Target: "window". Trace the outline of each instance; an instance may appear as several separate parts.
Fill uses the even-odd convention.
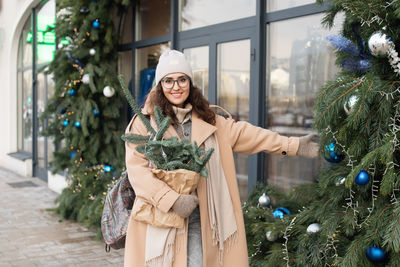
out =
[[[266,8],[267,6],[267,12],[277,11],[280,10],[308,4],[312,4],[316,2],[315,0],[266,0],[267,2]]]
[[[179,7],[179,20],[179,30],[182,31],[211,25],[252,16],[256,14],[256,0],[220,0],[216,1],[210,0],[181,0]]]
[[[171,29],[170,24],[170,15],[171,7],[170,0],[141,0],[138,4],[136,10],[136,40],[142,40],[170,33]]]
[[[321,21],[323,14],[309,16],[271,23],[267,30],[267,80],[266,85],[267,105],[266,124],[272,130],[287,136],[301,136],[312,132],[311,127],[313,120],[313,113],[312,109],[314,104],[317,90],[329,79],[333,79],[338,70],[335,64],[335,56],[332,48],[325,37],[330,34],[338,34],[339,28],[335,27],[330,31],[321,26]],[[267,154],[265,161],[265,175],[268,179],[268,184],[274,184],[287,189],[296,184],[313,181],[317,175],[317,171],[321,163],[320,160],[295,157],[285,157]],[[337,22],[341,25],[342,16]]]
[[[209,46],[203,46],[199,47],[184,49],[184,54],[192,68],[193,76],[193,84],[202,90],[203,95],[208,98],[208,78],[209,72],[208,74],[209,62]]]

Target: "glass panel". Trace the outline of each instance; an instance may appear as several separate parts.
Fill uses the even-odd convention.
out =
[[[118,69],[118,73],[122,74],[124,78],[125,82],[128,86],[131,91],[132,89],[132,63],[132,51],[130,50],[126,51],[123,51],[119,53]]]
[[[21,66],[18,67],[29,66],[33,65],[32,64],[32,41],[33,35],[32,37],[31,20],[31,16],[29,16],[29,17],[25,23],[21,35],[20,44],[21,46],[19,52],[19,56],[17,57],[21,58]]]
[[[276,131],[283,135],[290,136],[301,136],[312,132],[313,113],[312,108],[314,104],[317,90],[329,79],[333,79],[338,70],[335,64],[335,55],[332,47],[326,39],[328,34],[338,34],[343,20],[343,16],[339,16],[336,22],[336,26],[330,31],[324,28],[320,24],[323,14],[319,14],[305,17],[271,23],[267,31],[267,68],[267,101],[266,105],[269,109],[266,115],[266,125],[269,125],[271,130]],[[317,175],[317,171],[321,163],[320,159],[309,159],[297,157],[283,157],[279,155],[271,155],[267,154],[265,164],[265,175],[268,179],[268,184],[275,184],[282,188],[288,189],[293,185],[314,180]]]
[[[211,25],[215,24],[248,17],[256,15],[256,0],[221,0],[217,1],[209,0],[179,0],[179,30],[182,31]]]
[[[267,2],[267,10],[265,11],[270,12],[285,9],[303,5],[315,3],[317,1],[313,0],[266,0]]]
[[[248,121],[249,119],[249,106],[250,84],[250,40],[242,40],[240,41],[230,42],[218,44],[217,49],[217,104],[221,106],[231,113],[234,119]],[[247,199],[248,191],[248,157],[247,155],[235,153],[234,156],[238,183],[241,200],[243,202]]]
[[[55,48],[56,40],[54,28],[55,28],[55,13],[56,9],[55,5],[55,1],[48,1],[44,6],[43,5],[37,15],[37,63],[39,64],[52,61],[54,57]]]
[[[41,113],[44,111],[46,100],[48,84],[47,81],[47,76],[42,73],[38,73],[37,78],[37,95],[38,99],[37,104],[38,113],[38,117],[40,117]],[[39,119],[38,124],[38,138],[37,142],[38,150],[38,167],[45,168],[45,156],[46,142],[46,138],[40,134],[43,131],[44,127],[44,121],[43,121]]]
[[[22,91],[22,123],[23,143],[22,150],[32,153],[32,70],[28,69],[23,72]]]
[[[136,40],[141,40],[162,35],[170,33],[170,0],[164,0],[160,1],[156,0],[142,0],[137,4],[136,19]]]
[[[165,43],[152,46],[136,49],[136,57],[135,90],[135,98],[139,100],[139,104],[142,105],[148,92],[149,92],[151,88],[155,86],[154,81],[155,74],[155,70],[157,65],[159,56],[170,47],[169,43]]]
[[[48,138],[47,136],[47,162],[49,162],[53,160],[53,153],[56,149],[54,143],[54,138],[53,136],[49,136]],[[51,98],[53,96],[55,87],[54,79],[53,74],[48,74],[47,76],[46,74],[47,88],[47,99]],[[47,122],[46,127],[49,123],[51,122]]]
[[[192,68],[193,76],[193,84],[202,90],[204,96],[208,99],[208,88],[209,66],[209,46],[204,46],[202,47],[190,48],[184,49],[184,53],[186,57]]]
[[[18,70],[17,75],[17,149],[20,150],[24,150],[23,145],[23,115],[24,117],[23,110],[23,72]]]
[[[123,15],[122,19],[122,23],[121,38],[120,43],[122,44],[129,43],[133,42],[132,29],[133,26],[132,21],[133,17],[132,14],[133,14],[131,5],[125,9],[124,17]],[[120,19],[121,18],[118,18],[118,24]]]

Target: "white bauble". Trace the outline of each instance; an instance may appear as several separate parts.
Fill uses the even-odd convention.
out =
[[[94,55],[96,54],[96,50],[93,48],[92,48],[89,50],[89,54],[93,56]]]
[[[59,48],[57,49],[61,49],[65,46],[61,43],[62,42],[58,43],[57,47]]]
[[[375,32],[370,38],[368,42],[368,46],[370,50],[372,55],[377,56],[382,56],[386,55],[387,52],[389,47],[389,40],[386,35],[380,32]]]
[[[103,90],[103,94],[107,97],[112,97],[115,93],[115,92],[114,88],[113,88],[109,86],[105,86]]]
[[[90,80],[90,75],[88,74],[84,74],[82,78],[82,82],[85,84],[89,84]]]
[[[337,186],[344,184],[346,180],[346,178],[342,178],[344,177],[340,178],[339,179],[336,183],[336,187]]]
[[[259,205],[263,206],[267,206],[269,205],[271,201],[269,197],[264,193],[262,193],[264,194],[260,196],[258,200],[259,201]]]
[[[276,236],[272,234],[272,231],[268,231],[266,234],[266,237],[268,241],[274,242],[277,238]]]
[[[359,96],[353,95],[352,95],[346,103],[345,102],[344,109],[347,115],[349,115],[353,112],[353,108],[354,106],[357,102],[359,98],[357,97]]]
[[[308,226],[306,231],[308,232],[306,233],[315,233],[319,231],[320,231],[321,225],[318,223],[313,223]]]

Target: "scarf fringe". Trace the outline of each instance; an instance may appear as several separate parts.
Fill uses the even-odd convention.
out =
[[[173,252],[174,248],[174,244],[168,244],[165,251],[164,250],[164,254],[157,257],[149,260],[145,262],[145,267],[151,267],[168,266],[172,266],[172,262],[174,261],[174,254]],[[166,265],[163,264],[166,263]]]
[[[236,231],[231,234],[227,239],[222,242],[219,240],[217,231],[214,231],[215,228],[212,228],[213,232],[212,237],[213,235],[213,245],[218,245],[219,253],[219,261],[220,265],[223,265],[223,258],[225,248],[227,253],[228,253],[233,245],[237,242],[238,238],[238,232]]]

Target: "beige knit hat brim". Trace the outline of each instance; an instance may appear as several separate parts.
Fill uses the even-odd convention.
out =
[[[156,68],[155,79],[157,85],[163,77],[169,74],[178,72],[186,74],[192,80],[193,76],[191,67],[187,60],[182,52],[175,50],[168,50],[160,56],[158,64]]]

